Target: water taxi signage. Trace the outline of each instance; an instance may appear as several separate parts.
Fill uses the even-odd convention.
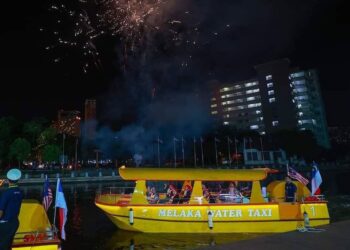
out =
[[[226,207],[227,208],[214,208],[210,209],[204,208],[197,208],[193,209],[189,208],[158,208],[157,215],[158,217],[187,218],[196,218],[200,219],[205,218],[210,211],[214,218],[230,218],[243,219],[252,218],[257,219],[255,218],[264,219],[262,218],[271,219],[276,219],[279,217],[278,210],[278,206],[260,206],[256,207],[252,206],[238,206],[240,207],[230,209]]]

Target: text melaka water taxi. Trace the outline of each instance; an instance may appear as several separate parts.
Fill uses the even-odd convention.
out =
[[[121,167],[118,172],[123,179],[137,181],[133,192],[117,193],[113,192],[101,193],[96,196],[95,204],[106,213],[109,218],[120,228],[126,230],[153,233],[205,233],[258,232],[282,232],[291,231],[304,226],[318,226],[328,224],[330,220],[326,201],[320,200],[304,201],[311,194],[307,187],[298,182],[294,182],[297,187],[297,202],[284,202],[285,181],[273,181],[267,187],[268,199],[263,197],[260,181],[266,179],[269,173],[278,172],[267,168],[251,169],[188,169],[152,168],[131,168]],[[191,194],[187,203],[172,204],[159,202],[151,205],[146,194],[147,190],[146,183],[162,182],[182,183],[183,187],[191,184]],[[203,194],[203,183],[237,182],[251,183],[250,194],[242,199],[216,199],[215,203],[206,199]],[[217,197],[221,194],[213,192],[212,195]]]
[[[53,229],[47,216],[46,212],[43,207],[38,201],[34,200],[23,200],[19,216],[19,227],[15,236],[14,241],[12,246],[12,250],[59,250],[61,243],[57,235],[57,230]]]

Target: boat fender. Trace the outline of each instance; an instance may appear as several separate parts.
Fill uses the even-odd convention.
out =
[[[310,222],[308,214],[305,210],[303,214],[304,222],[304,226],[305,228],[309,228],[310,226]]]
[[[133,225],[134,223],[134,212],[132,208],[130,208],[129,211],[129,221],[130,225]]]
[[[210,229],[213,229],[213,216],[211,211],[209,211],[208,214],[208,225]]]

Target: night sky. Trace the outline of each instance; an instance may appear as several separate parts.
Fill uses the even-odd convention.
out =
[[[126,71],[123,71],[124,62],[122,36],[104,35],[93,41],[99,54],[99,66],[89,68],[85,74],[81,67],[85,60],[80,54],[79,49],[63,49],[47,52],[44,48],[54,42],[46,32],[39,32],[43,26],[47,32],[54,30],[55,17],[48,11],[49,1],[38,0],[18,2],[7,1],[6,6],[2,6],[0,43],[1,53],[1,69],[0,116],[11,115],[25,119],[37,116],[43,116],[53,119],[60,108],[82,110],[85,98],[98,98],[101,118],[128,120],[128,115],[121,109],[127,109],[132,113],[137,113],[140,106],[152,101],[152,90],[155,89],[155,95],[160,98],[176,93],[194,92],[206,89],[207,82],[214,79],[221,81],[237,81],[247,79],[254,76],[253,66],[271,60],[287,57],[291,59],[292,65],[304,68],[315,68],[319,70],[321,83],[329,125],[350,125],[348,110],[350,106],[350,93],[348,72],[350,64],[348,59],[350,55],[349,18],[345,0],[239,0],[195,0],[171,1],[160,21],[168,20],[180,20],[182,24],[175,27],[181,41],[175,42],[170,39],[169,25],[158,33],[147,37],[147,41],[128,54]],[[72,27],[65,23],[64,30],[69,31]],[[60,61],[55,64],[54,59],[60,57]],[[89,13],[94,11],[90,6]]]

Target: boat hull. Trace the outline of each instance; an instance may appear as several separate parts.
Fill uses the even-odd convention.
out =
[[[309,218],[309,226],[314,227],[329,224],[329,217],[327,203],[323,202],[311,203],[297,203],[293,204],[289,203],[243,204],[237,204],[221,205],[219,204],[211,205],[146,205],[120,206],[103,204],[96,202],[97,206],[104,211],[113,223],[122,230],[135,231],[149,233],[241,233],[245,232],[250,233],[276,233],[292,231],[305,226],[304,217],[304,212],[306,212]]]

